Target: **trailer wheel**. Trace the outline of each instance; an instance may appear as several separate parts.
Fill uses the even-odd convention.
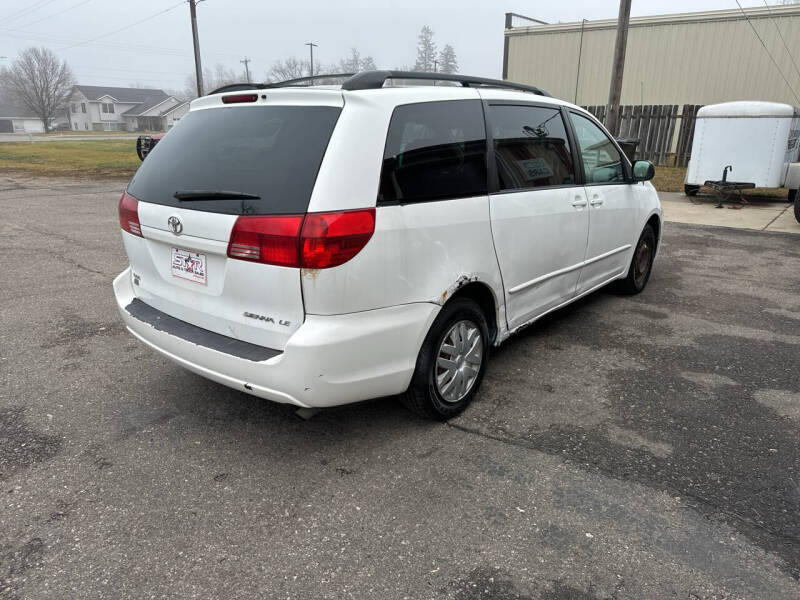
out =
[[[794,203],[797,207],[796,199],[798,191],[797,189],[790,189],[788,192],[788,196],[787,201],[790,203]],[[797,209],[795,209],[796,211],[797,213]]]
[[[686,184],[684,187],[684,191],[686,196],[696,196],[700,190],[700,186]]]

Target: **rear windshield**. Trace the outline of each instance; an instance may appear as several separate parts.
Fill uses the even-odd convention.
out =
[[[260,107],[227,107],[191,111],[158,143],[139,168],[128,188],[129,193],[141,201],[204,211],[229,214],[282,214],[305,213],[323,156],[341,110],[335,107],[319,106],[264,106]],[[173,194],[180,192],[235,192],[259,197],[253,198],[177,200]]]

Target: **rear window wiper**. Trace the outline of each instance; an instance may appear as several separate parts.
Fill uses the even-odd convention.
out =
[[[262,198],[258,195],[236,191],[216,190],[178,190],[172,196],[180,201],[224,200],[229,199],[233,200],[242,199],[249,199],[258,200]]]

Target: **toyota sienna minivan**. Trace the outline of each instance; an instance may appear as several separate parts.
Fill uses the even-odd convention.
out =
[[[647,284],[660,239],[662,214],[650,162],[630,163],[612,137],[590,113],[529,86],[457,75],[372,71],[352,76],[339,85],[268,84],[232,86],[193,101],[189,113],[150,151],[119,202],[119,220],[130,265],[112,284],[121,316],[132,335],[181,366],[217,382],[263,398],[300,407],[326,407],[398,394],[409,408],[429,418],[448,419],[463,410],[478,393],[491,348],[544,315],[611,283],[624,293],[639,293]]]

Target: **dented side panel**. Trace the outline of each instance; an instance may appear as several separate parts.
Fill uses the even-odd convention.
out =
[[[502,306],[502,284],[492,239],[488,196],[401,205],[378,207],[375,233],[365,249],[353,259],[340,267],[318,271],[304,271],[302,275],[303,294],[307,313],[323,315],[342,314],[417,302],[427,302],[442,305],[460,288],[471,282],[480,282],[492,289],[498,308]],[[504,319],[497,322],[505,325]]]

